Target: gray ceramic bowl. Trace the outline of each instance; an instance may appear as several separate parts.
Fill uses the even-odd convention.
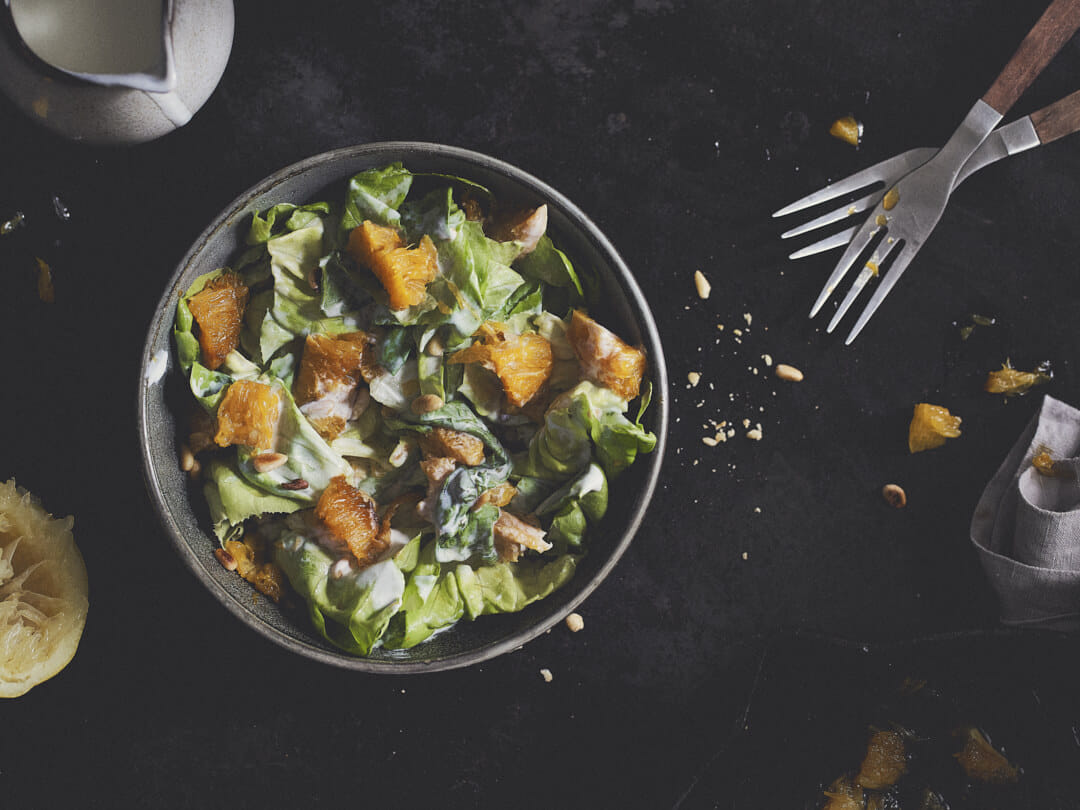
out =
[[[242,194],[214,219],[180,262],[153,316],[142,358],[138,398],[138,430],[147,487],[166,532],[185,563],[210,592],[240,620],[285,648],[328,664],[375,673],[410,673],[449,669],[478,663],[517,648],[549,629],[581,603],[607,576],[627,548],[641,522],[656,485],[664,453],[668,419],[667,376],[658,333],[645,299],[627,266],[596,226],[563,195],[526,173],[494,158],[457,148],[421,143],[396,142],[362,145],[324,153],[281,170]],[[658,436],[658,445],[613,483],[608,514],[589,540],[589,551],[572,580],[560,590],[520,612],[465,621],[406,652],[377,649],[367,658],[349,656],[321,639],[306,623],[282,612],[268,598],[253,599],[252,586],[217,563],[207,513],[198,488],[192,487],[179,466],[177,414],[185,411],[185,385],[176,368],[171,332],[177,299],[198,275],[229,264],[243,244],[252,213],[284,201],[297,203],[341,197],[350,175],[399,160],[413,172],[437,172],[468,178],[490,188],[499,199],[526,205],[549,204],[549,231],[580,272],[595,272],[602,294],[589,304],[593,315],[631,342],[645,346],[655,396],[647,414],[647,426]],[[164,376],[154,382],[155,357],[170,357]]]

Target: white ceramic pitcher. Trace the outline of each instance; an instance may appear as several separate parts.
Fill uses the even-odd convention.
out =
[[[0,0],[0,89],[26,113],[49,128],[71,139],[103,144],[134,143],[155,139],[187,123],[213,92],[225,70],[234,37],[234,12],[232,0]]]

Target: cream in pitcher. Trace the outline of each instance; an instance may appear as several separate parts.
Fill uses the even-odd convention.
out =
[[[230,0],[0,0],[0,87],[30,118],[68,138],[96,143],[135,143],[155,139],[186,124],[212,93],[224,71],[232,45],[235,14]]]

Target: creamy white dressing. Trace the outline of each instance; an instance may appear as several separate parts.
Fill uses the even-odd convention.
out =
[[[413,574],[412,580],[417,588],[418,595],[422,601],[426,601],[437,581],[439,577],[432,575]]]
[[[361,571],[357,576],[357,585],[362,588],[369,589],[369,600],[374,611],[381,610],[399,601],[403,596],[405,584],[404,577],[392,559],[375,564]]]
[[[15,0],[9,0],[12,17],[19,34],[27,45],[39,58],[61,69],[75,73],[119,75],[156,72],[165,64],[164,17],[164,0]]]
[[[299,406],[300,412],[310,419],[322,419],[338,417],[347,422],[353,415],[353,400],[354,387],[348,384],[340,384],[323,393],[320,398]]]
[[[597,465],[593,464],[589,468],[579,481],[578,486],[579,492],[579,496],[582,497],[592,492],[602,491],[605,481],[602,471]]]
[[[167,370],[168,362],[168,354],[167,350],[158,350],[153,356],[148,364],[144,375],[146,382],[150,385],[156,384],[162,379]]]

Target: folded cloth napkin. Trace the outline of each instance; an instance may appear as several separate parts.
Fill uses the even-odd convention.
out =
[[[970,529],[971,539],[1000,602],[1001,621],[1006,624],[1042,626],[1062,630],[1080,630],[1080,414],[1079,410],[1048,396],[984,491],[975,510]],[[1031,462],[1043,452],[1054,461],[1052,474],[1041,473]]]

